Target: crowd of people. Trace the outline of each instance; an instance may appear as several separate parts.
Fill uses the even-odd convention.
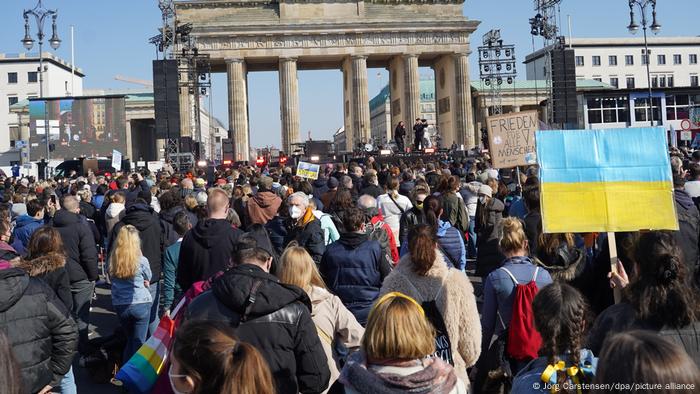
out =
[[[136,171],[38,180],[28,177],[5,178],[0,186],[0,393],[77,393],[73,369],[94,350],[90,310],[96,286],[111,290],[111,307],[120,325],[111,329],[123,336],[118,364],[127,362],[156,330],[162,316],[174,314],[178,302],[185,297],[164,375],[173,393],[543,393],[628,392],[695,393],[700,388],[700,210],[700,152],[671,151],[679,231],[651,231],[615,234],[620,258],[613,273],[606,234],[547,234],[542,231],[537,167],[501,171],[490,167],[487,154],[453,158],[427,156],[412,162],[397,161],[380,164],[371,156],[357,162],[323,165],[317,179],[295,177],[293,167],[263,168],[243,166],[214,174]],[[623,295],[616,304],[613,292]]]

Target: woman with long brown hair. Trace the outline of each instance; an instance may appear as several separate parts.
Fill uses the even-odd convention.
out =
[[[171,364],[168,374],[172,390],[176,394],[186,393],[191,394],[275,394],[270,370],[262,355],[251,345],[238,340],[232,328],[225,323],[210,321],[193,321],[184,323],[176,332],[171,358]]]
[[[397,291],[414,298],[424,309],[431,322],[436,329],[436,354],[444,360],[454,365],[457,376],[468,385],[470,381],[465,370],[476,362],[480,353],[481,331],[473,288],[467,276],[461,270],[449,268],[442,253],[438,251],[438,241],[433,227],[422,223],[411,230],[408,237],[409,253],[402,258],[397,267],[385,280],[379,294],[385,294]]]

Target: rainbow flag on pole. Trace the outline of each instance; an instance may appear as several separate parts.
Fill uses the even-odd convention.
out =
[[[599,130],[548,130],[536,132],[537,155],[540,167],[541,200],[543,231],[547,233],[636,231],[642,229],[660,230],[665,229],[678,230],[673,193],[672,175],[664,128],[650,128]]]

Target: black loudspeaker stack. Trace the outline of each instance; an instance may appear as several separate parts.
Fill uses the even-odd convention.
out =
[[[154,104],[155,110],[156,138],[161,139],[169,138],[176,139],[180,137],[180,110],[179,105],[178,82],[179,77],[177,60],[153,60],[153,67]]]
[[[575,54],[574,49],[559,48],[552,50],[552,61],[553,111],[554,123],[563,124],[574,124],[578,122],[578,118],[577,114],[578,106],[576,87],[576,77]]]

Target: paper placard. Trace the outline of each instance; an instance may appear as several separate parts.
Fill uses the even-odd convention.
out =
[[[487,118],[487,125],[489,141],[489,149],[493,167],[498,169],[505,168],[510,168],[523,165],[531,165],[537,163],[535,140],[535,132],[538,128],[539,123],[537,111],[527,111],[523,112],[511,113],[503,115],[493,116]]]

